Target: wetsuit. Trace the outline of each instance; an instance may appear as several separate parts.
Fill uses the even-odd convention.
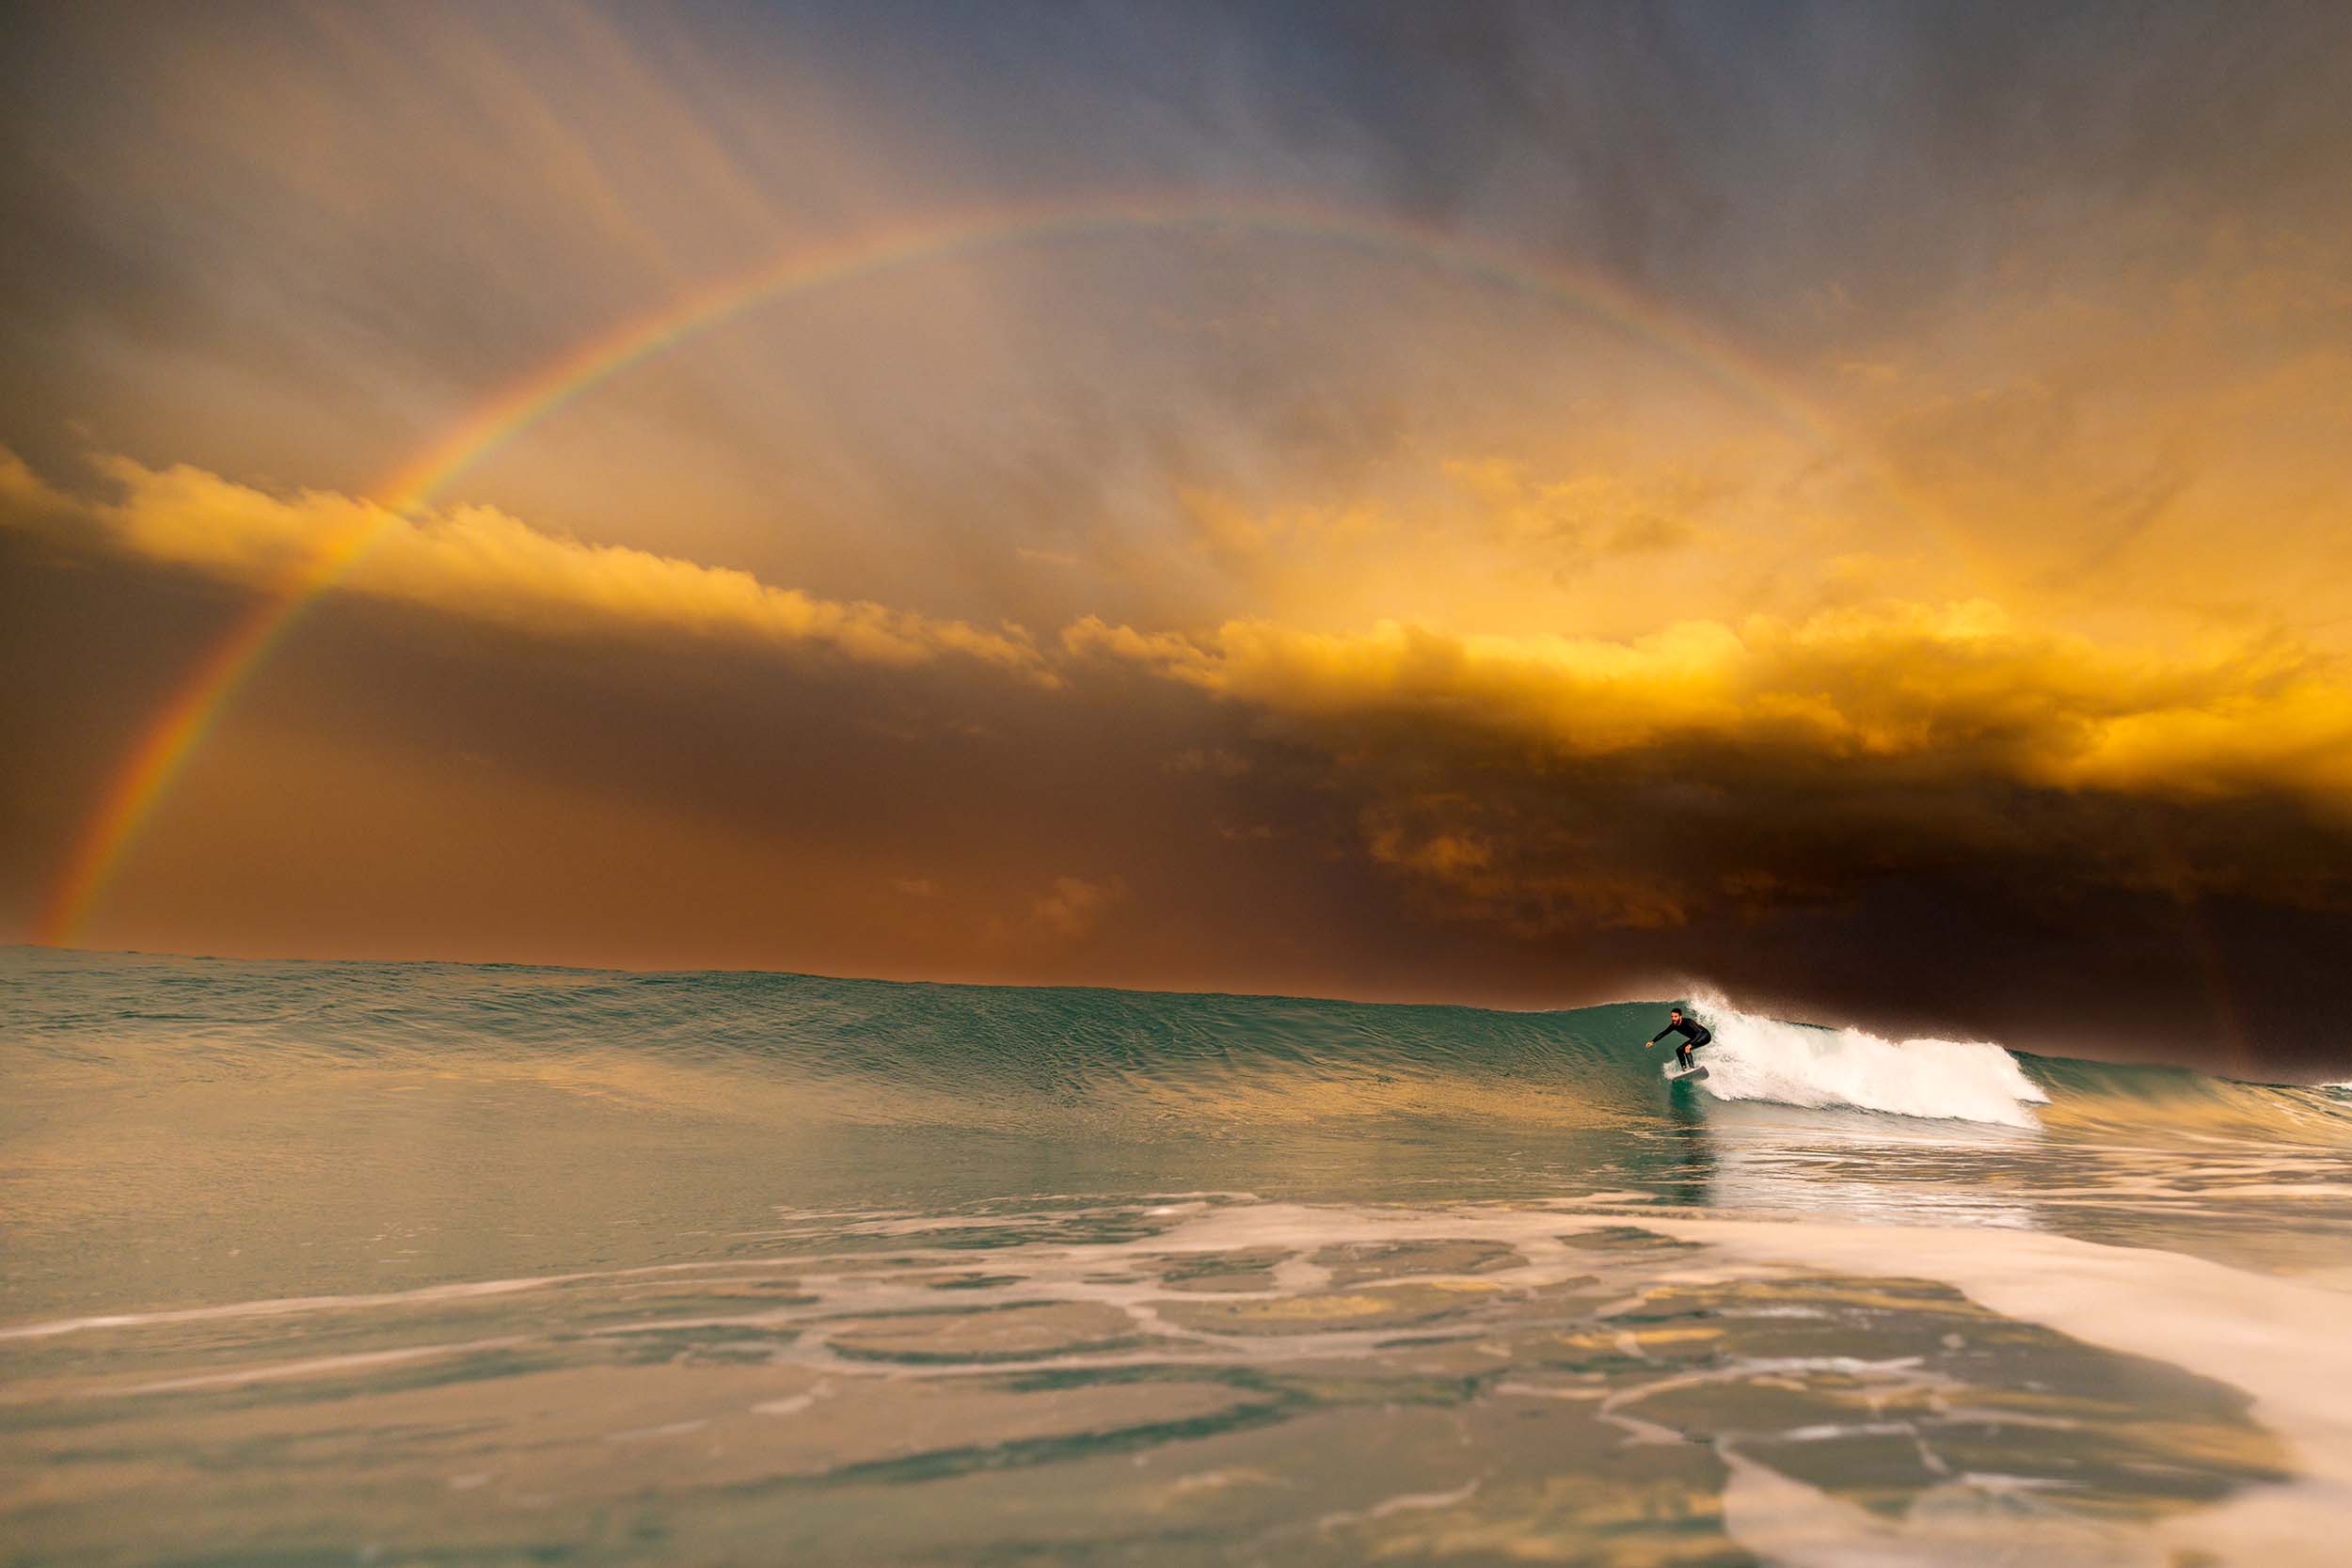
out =
[[[1670,1035],[1681,1035],[1685,1038],[1675,1048],[1679,1065],[1686,1069],[1692,1066],[1692,1052],[1696,1048],[1708,1045],[1711,1040],[1711,1031],[1687,1018],[1677,1022],[1672,1022],[1650,1040],[1653,1045]]]

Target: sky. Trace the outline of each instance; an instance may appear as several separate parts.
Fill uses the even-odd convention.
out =
[[[2325,6],[122,6],[24,7],[0,76],[0,934],[63,945],[248,956],[462,959],[1242,990],[1531,1006],[1719,992],[1806,1018],[2259,1073],[2343,1076],[2352,1036],[2352,32]]]

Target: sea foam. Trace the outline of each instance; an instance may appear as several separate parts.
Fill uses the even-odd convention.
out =
[[[1927,1037],[1895,1040],[1855,1028],[1824,1028],[1783,1022],[1740,1011],[1719,998],[1694,1002],[1695,1015],[1713,1032],[1714,1041],[1698,1059],[1708,1069],[1700,1085],[1714,1098],[1730,1101],[1764,1101],[1807,1107],[1841,1107],[1917,1117],[1946,1118],[2026,1128],[2038,1125],[2032,1107],[2049,1101],[2010,1053],[1994,1043]]]

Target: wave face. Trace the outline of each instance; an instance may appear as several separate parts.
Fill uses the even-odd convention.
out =
[[[84,955],[18,948],[0,955],[8,978],[0,1024],[16,1057],[63,1070],[186,1082],[236,1081],[360,1064],[519,1078],[636,1101],[732,1105],[749,1114],[862,1125],[966,1126],[1009,1131],[1080,1121],[1107,1133],[1215,1124],[1295,1124],[1383,1116],[1584,1126],[1653,1118],[1666,1096],[1708,1105],[1774,1104],[1864,1118],[1953,1122],[2022,1130],[2275,1136],[2326,1144],[2352,1140],[2352,1100],[2328,1088],[2240,1084],[2177,1069],[2028,1056],[1982,1040],[1903,1039],[1775,1020],[1705,995],[1687,1004],[1714,1032],[1705,1081],[1670,1089],[1659,1082],[1667,1050],[1641,1044],[1665,1019],[1664,1001],[1536,1013],[1263,997],[858,981],[780,974],[627,974],[498,965],[279,963]]]

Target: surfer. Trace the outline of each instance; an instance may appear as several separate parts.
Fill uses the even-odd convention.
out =
[[[1687,1071],[1692,1068],[1692,1051],[1711,1043],[1711,1033],[1706,1026],[1686,1019],[1683,1010],[1677,1006],[1670,1009],[1670,1022],[1645,1043],[1645,1049],[1653,1047],[1670,1034],[1684,1037],[1676,1049],[1678,1065]]]

